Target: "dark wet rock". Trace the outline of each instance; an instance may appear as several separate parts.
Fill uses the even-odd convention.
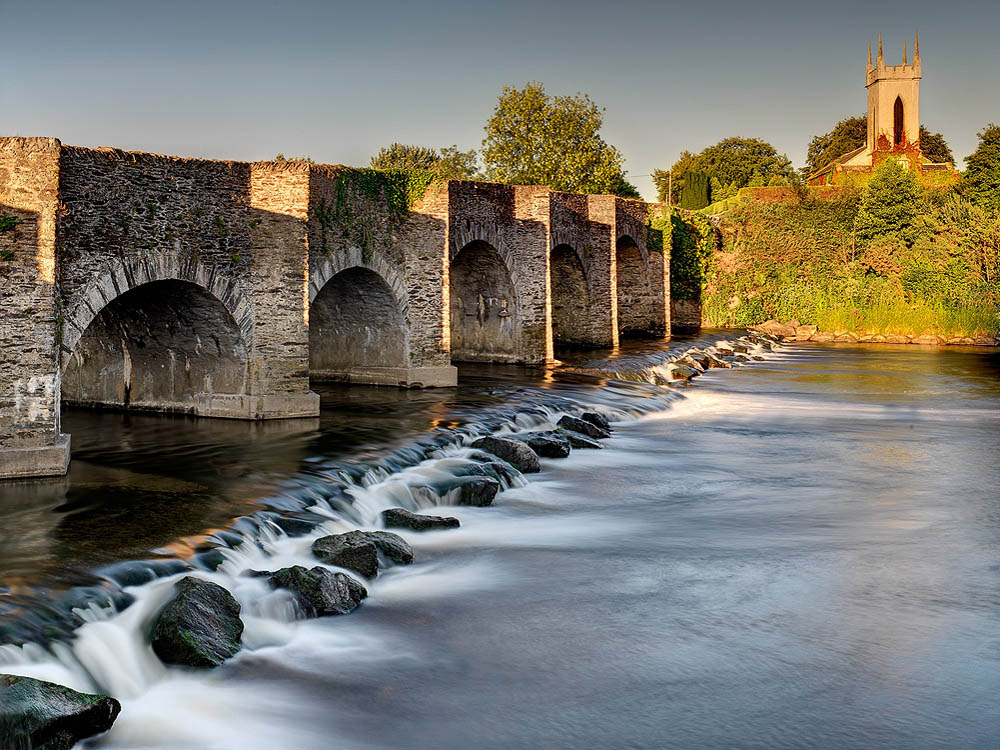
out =
[[[461,472],[467,475],[474,474],[482,476],[490,476],[508,485],[512,484],[517,476],[517,472],[510,464],[482,451],[476,451],[468,457],[477,462],[470,464]]]
[[[455,528],[460,526],[459,520],[452,517],[445,517],[417,514],[401,508],[395,508],[382,511],[383,522],[387,528],[401,528],[416,531]]]
[[[118,701],[106,695],[80,693],[64,686],[31,678],[0,673],[0,748],[16,750],[69,750],[81,740],[109,731],[122,708]]]
[[[141,585],[157,579],[170,576],[188,570],[189,566],[186,562],[179,560],[151,560],[147,561],[126,561],[113,564],[100,569],[98,573],[111,580],[123,587]]]
[[[272,522],[280,528],[287,536],[292,537],[304,536],[312,532],[318,523],[317,521],[306,520],[293,517],[278,517],[272,519]]]
[[[703,370],[709,369],[711,366],[711,357],[707,353],[698,351],[688,353],[687,358],[694,362]]]
[[[214,549],[199,553],[192,558],[193,565],[199,568],[209,571],[215,571],[226,559],[220,548]]]
[[[570,415],[564,415],[557,423],[558,427],[585,435],[595,439],[611,437],[609,431],[590,422]]]
[[[711,368],[730,368],[733,366],[729,363],[713,355],[707,354],[709,360],[709,364]]]
[[[212,582],[188,576],[175,583],[175,595],[160,612],[152,629],[152,649],[164,663],[184,666],[203,667],[217,667],[240,650],[243,624],[240,618],[240,605],[226,589]]]
[[[347,614],[357,608],[367,596],[367,591],[363,585],[345,573],[333,572],[319,566],[308,569],[301,566],[294,566],[277,571],[270,576],[269,581],[273,587],[287,589],[294,593],[299,604],[307,616],[318,617]]]
[[[510,464],[521,473],[532,473],[540,471],[541,467],[536,454],[526,443],[509,437],[487,436],[472,442],[473,447],[494,455]]]
[[[675,363],[671,369],[671,376],[673,380],[684,380],[686,381],[700,374],[700,370],[681,364],[677,364]]]
[[[247,540],[246,538],[235,531],[223,530],[215,532],[212,536],[221,543],[233,548],[237,547]]]
[[[580,418],[608,432],[608,433],[612,432],[612,428],[608,419],[600,413],[591,411],[592,412],[585,412],[580,415]]]
[[[323,562],[354,571],[367,578],[376,577],[378,570],[378,550],[375,543],[361,531],[352,531],[318,538],[312,545],[312,551]]]
[[[379,552],[394,563],[399,564],[409,564],[413,562],[414,556],[413,549],[403,538],[396,534],[384,531],[375,531],[371,532],[364,532],[365,536],[373,542]]]
[[[482,476],[461,477],[454,486],[458,491],[457,504],[478,507],[485,507],[491,505],[500,489],[500,482],[492,477]]]
[[[556,458],[564,458],[569,456],[571,448],[570,443],[564,435],[554,431],[537,431],[521,435],[522,439],[541,457]]]
[[[596,440],[587,436],[571,430],[564,429],[560,429],[560,434],[563,434],[574,449],[602,449],[603,445]]]

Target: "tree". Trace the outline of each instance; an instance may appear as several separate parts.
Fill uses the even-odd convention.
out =
[[[829,133],[813,137],[808,146],[806,165],[802,171],[807,177],[841,156],[866,145],[867,139],[867,118],[865,114],[840,120]],[[954,162],[954,157],[942,134],[929,131],[925,126],[921,125],[919,130],[921,150],[926,158],[935,163]]]
[[[505,85],[492,115],[486,125],[482,152],[487,179],[508,184],[539,184],[563,191],[587,193],[611,193],[624,182],[622,154],[599,136],[604,112],[587,95],[565,96],[549,96],[541,83],[528,83],[522,90]]]
[[[688,171],[684,175],[682,180],[683,186],[679,196],[678,205],[683,209],[695,210],[703,208],[711,203],[710,188],[710,178],[707,172],[701,171],[694,172]]]
[[[920,145],[923,155],[933,163],[954,163],[954,158],[950,148],[941,133],[932,133],[922,125],[920,127]]]
[[[808,146],[807,153],[806,165],[803,171],[809,176],[835,159],[860,147],[865,145],[867,138],[867,118],[865,114],[860,116],[846,118],[838,122],[831,131],[825,134],[813,137]]]
[[[1000,126],[991,123],[982,131],[978,133],[979,143],[974,153],[966,158],[967,168],[962,179],[961,186],[963,195],[985,211],[995,216],[1000,214]]]
[[[474,148],[464,152],[459,150],[456,144],[439,150],[439,160],[433,170],[443,179],[467,180],[478,179],[482,177],[479,173],[477,165],[477,152]]]
[[[375,169],[383,170],[394,169],[430,171],[445,179],[468,180],[477,177],[476,160],[478,155],[475,149],[466,152],[460,151],[456,144],[439,150],[420,146],[394,143],[387,147],[383,147],[370,161],[370,166]]]
[[[914,172],[891,158],[887,158],[876,167],[863,191],[854,224],[855,237],[863,243],[875,240],[899,240],[910,245],[916,237],[917,231],[915,224],[920,208],[921,189]]]
[[[279,152],[272,161],[283,162],[287,161],[292,162],[316,163],[313,159],[307,156],[299,156],[287,157],[282,153]]]
[[[374,169],[384,170],[393,169],[431,171],[441,159],[438,153],[435,149],[418,146],[393,143],[389,146],[381,148],[377,154],[370,159],[370,166]]]
[[[671,168],[673,176],[673,202],[677,203],[684,188],[686,175],[704,172],[729,189],[734,185],[736,190],[754,183],[764,185],[774,176],[791,178],[794,171],[790,161],[786,156],[778,154],[772,145],[760,139],[731,137],[705,149],[697,154],[685,150]],[[660,201],[665,200],[669,173],[656,169],[653,174]]]

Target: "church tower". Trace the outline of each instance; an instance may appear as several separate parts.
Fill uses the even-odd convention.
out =
[[[920,164],[919,133],[919,85],[921,77],[921,61],[919,51],[919,38],[915,37],[913,61],[908,63],[906,43],[904,39],[902,64],[887,66],[883,55],[881,33],[879,33],[877,56],[873,65],[870,42],[866,75],[866,85],[868,96],[866,155],[871,155],[874,162],[880,161],[879,156],[892,152],[916,166]]]

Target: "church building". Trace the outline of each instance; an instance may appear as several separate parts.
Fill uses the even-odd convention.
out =
[[[873,65],[871,45],[869,41],[866,85],[868,96],[867,121],[867,138],[864,146],[840,156],[811,175],[808,183],[812,185],[835,184],[851,174],[868,173],[884,159],[893,158],[908,167],[922,172],[937,171],[955,172],[952,163],[933,163],[923,155],[920,146],[919,85],[921,78],[921,62],[918,36],[915,40],[913,60],[908,62],[906,43],[904,39],[902,64],[887,66],[884,59],[880,32],[877,56]]]

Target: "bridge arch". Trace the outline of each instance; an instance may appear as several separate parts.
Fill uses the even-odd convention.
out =
[[[407,380],[403,371],[410,365],[410,338],[407,320],[408,305],[404,277],[383,253],[375,252],[368,259],[357,248],[322,259],[310,275],[310,304],[309,327],[311,377],[322,380],[338,380],[378,384],[393,384]]]
[[[519,361],[521,352],[521,318],[517,295],[516,276],[509,261],[488,241],[476,239],[467,243],[452,257],[449,270],[450,288],[451,354],[452,361]]]
[[[559,244],[552,249],[550,255],[550,281],[552,312],[552,328],[554,343],[559,344],[585,344],[590,339],[591,317],[590,302],[591,292],[584,262],[574,247],[568,244]]]
[[[247,394],[250,389],[250,351],[253,339],[253,325],[244,288],[220,269],[191,259],[165,254],[141,256],[113,263],[91,282],[64,316],[61,351],[63,397],[66,402],[160,411],[197,411],[197,398],[203,394]]]
[[[656,317],[653,308],[654,293],[648,257],[645,251],[632,236],[625,234],[617,239],[615,251],[618,322],[619,333],[632,334],[648,331],[655,326]]]

